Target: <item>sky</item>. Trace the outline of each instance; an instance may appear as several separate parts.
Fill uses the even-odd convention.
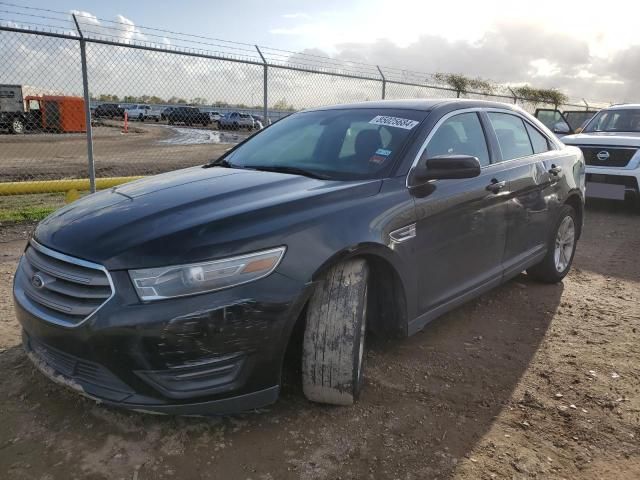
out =
[[[537,1],[531,2],[496,0],[460,0],[453,2],[418,0],[289,1],[285,0],[229,2],[185,0],[169,2],[142,0],[131,1],[49,0],[13,1],[24,5],[66,11],[78,10],[108,19],[116,19],[119,14],[135,24],[273,47],[426,72],[460,73],[515,85],[528,83],[534,86],[559,88],[574,99],[586,98],[603,101],[640,101],[640,2]]]

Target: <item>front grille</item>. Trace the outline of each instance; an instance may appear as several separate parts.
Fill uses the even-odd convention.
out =
[[[113,294],[112,282],[107,271],[102,266],[71,257],[51,250],[32,241],[21,260],[16,277],[16,294],[22,305],[32,313],[45,320],[66,326],[77,326],[98,310]]]
[[[631,159],[637,151],[637,148],[598,146],[581,146],[579,147],[582,151],[587,165],[610,167],[626,167]]]

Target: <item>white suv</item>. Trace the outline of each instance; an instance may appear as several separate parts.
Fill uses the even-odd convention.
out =
[[[640,104],[624,104],[609,107],[600,111],[590,120],[579,134],[565,136],[560,139],[566,144],[579,147],[583,152],[586,164],[587,197],[622,200],[626,197],[633,197],[640,206]]]
[[[157,123],[161,117],[161,111],[153,108],[151,106],[142,104],[132,105],[125,108],[129,119],[132,120],[136,119],[142,121],[150,119],[155,120]]]

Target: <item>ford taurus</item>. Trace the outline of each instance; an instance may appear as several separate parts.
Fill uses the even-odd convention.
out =
[[[353,403],[362,388],[364,343],[368,333],[412,335],[440,315],[523,272],[544,282],[560,282],[569,271],[583,222],[585,167],[581,150],[563,145],[544,125],[515,106],[470,100],[378,101],[298,112],[264,129],[209,164],[147,178],[93,194],[52,214],[38,225],[23,254],[15,276],[14,293],[17,316],[23,328],[23,344],[30,358],[45,375],[103,403],[147,411],[180,414],[226,413],[261,407],[277,400],[286,350],[295,342],[300,349],[303,392],[312,401],[343,405]]]

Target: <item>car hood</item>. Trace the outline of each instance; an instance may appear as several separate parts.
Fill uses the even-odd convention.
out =
[[[640,132],[592,132],[588,133],[583,133],[561,137],[562,142],[568,145],[576,145],[621,146],[640,147]]]
[[[287,174],[216,167],[212,168],[194,167],[139,180],[85,197],[59,210],[41,222],[34,233],[34,239],[43,245],[66,254],[105,265],[111,269],[139,268],[192,262],[286,244],[287,233],[312,222],[315,216],[340,209],[343,204],[378,193],[381,180],[347,182],[322,180]]]

